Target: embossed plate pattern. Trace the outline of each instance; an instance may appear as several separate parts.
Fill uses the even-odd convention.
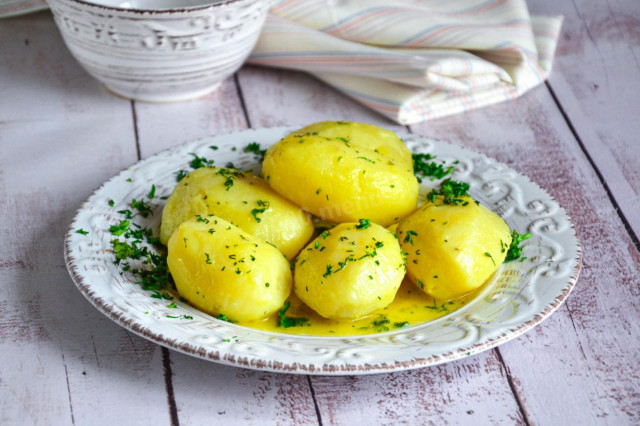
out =
[[[152,341],[181,352],[217,362],[254,369],[293,373],[342,375],[347,374],[366,374],[423,367],[462,358],[491,348],[516,337],[538,324],[560,306],[576,283],[581,263],[581,252],[572,223],[562,208],[540,187],[503,164],[471,151],[447,143],[409,135],[404,139],[413,152],[431,152],[440,160],[457,161],[453,178],[469,182],[473,197],[500,214],[511,227],[523,232],[531,232],[533,237],[522,245],[526,261],[505,264],[473,301],[461,309],[432,322],[386,333],[351,337],[312,337],[277,334],[250,329],[218,320],[177,300],[178,308],[168,308],[167,301],[153,298],[115,264],[110,241],[114,238],[108,231],[109,226],[118,224],[123,217],[116,211],[129,208],[132,198],[145,199],[153,183],[156,187],[154,215],[148,218],[136,217],[135,223],[158,230],[161,213],[161,197],[169,195],[176,182],[176,171],[188,168],[192,153],[215,160],[216,166],[232,162],[241,169],[260,167],[253,155],[241,151],[251,142],[259,142],[263,148],[271,145],[292,129],[274,128],[247,131],[191,142],[160,153],[137,163],[106,182],[81,206],[69,228],[65,242],[65,259],[72,278],[81,292],[95,307],[120,325]],[[88,235],[77,234],[76,229],[88,230]],[[422,192],[429,191],[426,180],[421,187]]]

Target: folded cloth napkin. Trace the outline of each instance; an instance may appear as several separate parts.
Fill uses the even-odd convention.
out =
[[[285,0],[279,2],[272,8],[260,38],[249,59],[251,64],[306,71],[367,106],[401,124],[409,124],[457,113],[515,98],[544,81],[549,74],[563,17],[530,16],[524,0],[401,0],[390,2],[385,0]]]

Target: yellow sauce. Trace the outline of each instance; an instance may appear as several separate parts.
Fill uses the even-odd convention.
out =
[[[310,319],[305,325],[285,328],[279,326],[279,314],[277,313],[259,321],[245,322],[238,322],[239,325],[266,331],[285,334],[320,336],[349,336],[378,333],[397,330],[431,321],[446,315],[462,307],[475,297],[476,291],[454,300],[442,302],[435,300],[420,290],[412,283],[405,279],[397,293],[393,302],[385,308],[378,310],[367,316],[354,321],[348,320],[341,321],[325,319],[306,306],[292,293],[289,299],[291,304],[285,315],[289,317],[301,317]]]

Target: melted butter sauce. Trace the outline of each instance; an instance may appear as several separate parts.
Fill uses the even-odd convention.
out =
[[[456,299],[448,301],[437,301],[420,290],[412,283],[405,279],[397,293],[393,302],[385,308],[377,310],[365,317],[355,320],[332,320],[321,317],[308,307],[292,293],[289,299],[291,304],[285,315],[289,317],[301,317],[310,319],[305,325],[285,328],[279,326],[279,314],[276,313],[260,321],[244,322],[238,322],[238,325],[275,333],[316,336],[352,336],[378,333],[397,330],[429,322],[455,311],[465,305],[474,298],[478,290]]]

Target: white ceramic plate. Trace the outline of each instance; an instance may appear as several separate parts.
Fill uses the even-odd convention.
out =
[[[405,141],[414,152],[430,152],[440,160],[458,161],[453,178],[470,183],[473,197],[502,216],[511,228],[534,235],[523,244],[526,261],[506,263],[474,300],[461,309],[430,323],[379,334],[350,337],[309,337],[262,332],[218,320],[178,301],[178,308],[168,308],[167,301],[153,298],[115,264],[110,242],[113,238],[108,228],[123,219],[117,211],[129,207],[132,198],[145,199],[153,183],[156,187],[155,214],[147,219],[136,217],[135,223],[158,230],[161,213],[160,197],[169,195],[176,182],[176,171],[187,168],[193,153],[215,160],[216,165],[223,166],[230,161],[242,169],[257,167],[256,157],[241,150],[251,142],[258,142],[264,148],[276,142],[292,129],[275,128],[247,131],[204,139],[176,147],[143,160],[104,183],[81,207],[70,226],[65,243],[66,264],[74,281],[81,292],[97,309],[122,326],[154,342],[184,353],[221,363],[255,369],[293,373],[342,375],[375,373],[423,367],[462,358],[489,349],[518,336],[539,323],[561,305],[575,284],[581,264],[581,252],[572,223],[562,208],[537,185],[505,165],[468,150],[443,142],[416,136],[406,136]],[[76,229],[88,230],[88,235],[77,234]],[[114,200],[115,206],[109,206],[109,200]],[[421,191],[429,191],[424,184]]]

